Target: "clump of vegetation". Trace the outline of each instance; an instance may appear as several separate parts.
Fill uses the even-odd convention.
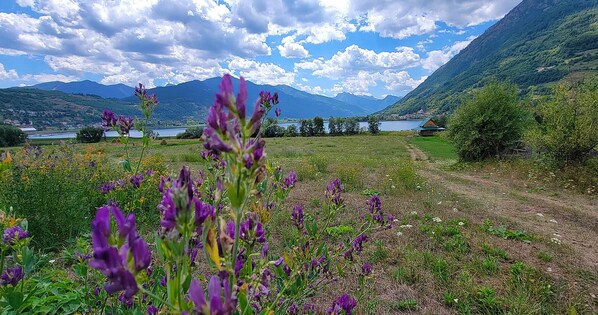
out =
[[[379,126],[380,128],[380,120],[378,116],[374,115],[370,115],[369,117],[368,115],[368,129],[371,134],[378,134],[380,131]]]
[[[189,128],[188,128],[183,132],[176,135],[177,140],[178,139],[200,139],[203,133],[203,128],[199,127],[191,127]]]
[[[104,135],[104,131],[102,128],[91,126],[83,128],[77,132],[76,136],[76,140],[82,143],[95,143],[100,142],[100,141]]]
[[[598,77],[594,77],[577,84],[561,85],[555,88],[555,94],[553,98],[539,106],[537,119],[539,125],[529,133],[529,139],[539,154],[547,156],[553,162],[559,166],[586,161],[598,144],[598,132],[595,127],[598,120]]]
[[[11,125],[0,125],[0,147],[9,147],[16,146],[25,142],[28,136],[20,129]]]
[[[490,220],[485,220],[482,229],[488,233],[492,235],[498,236],[507,239],[513,239],[528,242],[532,241],[534,238],[522,230],[513,230],[507,229],[503,224],[495,228]]]
[[[449,121],[449,137],[455,145],[460,159],[466,161],[473,161],[496,157],[497,158],[503,157],[522,137],[528,122],[528,112],[520,102],[517,87],[510,84],[493,81],[474,93],[472,97],[457,109]]]

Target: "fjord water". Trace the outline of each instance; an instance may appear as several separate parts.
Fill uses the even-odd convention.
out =
[[[417,127],[421,122],[421,120],[402,120],[400,121],[382,121],[380,127],[380,131],[400,131],[411,130]],[[71,139],[76,138],[76,132],[61,132],[45,134],[33,134],[28,137],[31,139]],[[186,127],[173,127],[171,128],[166,128],[152,129],[161,137],[173,137],[185,131]],[[142,138],[142,133],[136,130],[132,130],[130,136],[133,138]],[[106,134],[107,137],[118,137],[118,133],[115,131],[108,131]],[[359,122],[360,128],[368,129],[368,122]],[[281,123],[279,125],[285,128],[292,124],[299,126],[299,123]],[[328,123],[326,120],[325,124],[325,128],[328,132]]]

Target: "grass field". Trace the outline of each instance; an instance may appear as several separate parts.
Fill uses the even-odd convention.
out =
[[[286,210],[274,213],[271,222],[274,249],[280,249],[292,238],[290,210],[295,203],[300,203],[308,211],[315,211],[323,202],[325,186],[334,178],[340,178],[345,190],[343,197],[347,206],[337,225],[356,226],[367,208],[366,201],[371,193],[379,193],[384,210],[397,218],[394,228],[371,235],[369,246],[358,259],[372,264],[373,272],[363,291],[357,291],[353,277],[355,271],[349,270],[314,298],[318,305],[328,305],[340,291],[349,292],[358,299],[357,314],[595,314],[598,310],[598,247],[590,245],[598,239],[598,210],[596,197],[556,188],[533,189],[539,185],[538,178],[513,174],[518,169],[505,164],[491,164],[484,167],[455,169],[445,166],[456,162],[455,151],[445,139],[440,137],[416,138],[407,133],[390,133],[378,136],[364,135],[359,136],[267,139],[266,151],[269,161],[286,169],[297,171],[299,182],[287,201]],[[149,146],[148,159],[163,160],[170,174],[175,174],[184,163],[196,171],[202,167],[200,141],[168,139],[165,144],[155,141]],[[103,142],[94,145],[73,144],[78,151],[102,153],[115,167],[122,156],[122,145]],[[140,142],[132,141],[132,157],[139,154]],[[329,235],[328,243],[335,244],[343,237],[339,235]]]

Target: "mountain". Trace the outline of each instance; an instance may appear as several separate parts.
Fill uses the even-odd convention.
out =
[[[48,82],[29,87],[0,89],[0,121],[15,120],[27,126],[30,122],[38,129],[69,127],[78,127],[88,124],[99,124],[102,110],[109,109],[118,114],[141,116],[141,112],[137,109],[138,99],[133,95],[134,89],[123,85],[108,86],[89,81],[63,83],[59,82]],[[169,122],[182,123],[204,121],[218,91],[221,78],[212,78],[202,81],[193,81],[149,89],[148,93],[157,95],[159,102],[154,117],[157,122]],[[365,116],[377,110],[319,95],[315,95],[284,85],[260,85],[247,81],[249,99],[247,105],[248,116],[253,112],[254,105],[261,90],[279,94],[280,106],[282,111],[281,118],[289,118],[338,117]],[[238,88],[240,80],[232,78],[234,86]],[[385,100],[376,100],[377,103]]]
[[[279,106],[282,111],[281,118],[311,118],[316,116],[327,117],[333,116],[335,117],[364,116],[375,111],[367,110],[361,107],[324,96],[311,94],[285,85],[259,85],[246,80],[249,98],[247,106],[248,114],[253,113],[253,107],[261,91],[267,91],[271,93],[278,93],[280,102]],[[148,93],[155,93],[161,103],[155,111],[158,118],[168,112],[174,112],[179,113],[181,119],[204,119],[207,115],[209,108],[212,104],[220,82],[221,78],[213,78],[202,81],[191,81],[172,86],[159,87],[148,90]],[[233,77],[233,87],[238,88],[239,80]],[[136,98],[132,96],[122,100],[130,102],[134,102]]]
[[[106,85],[87,80],[82,81],[68,82],[52,81],[31,86],[31,88],[52,91],[59,91],[70,94],[95,95],[105,98],[122,98],[129,97],[134,89],[124,84]]]
[[[547,94],[551,85],[561,80],[577,80],[586,76],[598,73],[598,0],[524,0],[501,20],[489,28],[447,63],[438,69],[416,88],[395,104],[380,112],[382,117],[390,118],[409,113],[414,113],[421,109],[431,113],[439,113],[451,111],[461,103],[462,98],[467,92],[479,87],[492,78],[509,81],[518,85],[522,90],[522,94]]]
[[[365,110],[366,112],[371,113],[379,111],[395,103],[401,99],[397,96],[388,95],[383,99],[379,99],[369,96],[360,95],[356,95],[349,93],[344,92],[337,94],[334,98],[339,101],[357,106]]]

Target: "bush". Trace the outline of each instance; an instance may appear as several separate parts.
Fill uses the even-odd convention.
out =
[[[89,126],[84,128],[83,128],[77,132],[76,137],[77,141],[81,142],[82,143],[99,143],[102,138],[104,134],[104,130],[103,129],[98,127]]]
[[[527,122],[528,112],[522,105],[519,99],[517,86],[494,81],[474,93],[472,97],[456,110],[449,123],[449,137],[456,146],[460,159],[466,161],[480,160],[492,157],[501,157],[514,145],[521,139]]]
[[[595,125],[598,120],[598,76],[593,79],[589,79],[575,86],[571,85],[561,85],[555,88],[555,94],[552,100],[539,107],[538,127],[529,133],[529,140],[538,151],[545,154],[554,162],[560,165],[583,162],[587,159],[598,144],[598,132]]]
[[[371,134],[377,134],[381,131],[380,130],[379,128],[381,123],[380,122],[379,117],[374,115],[370,115],[368,118],[368,129]]]
[[[283,137],[285,133],[285,128],[277,125],[275,124],[268,126],[264,131],[264,137],[270,138],[275,137]]]
[[[20,144],[24,143],[28,136],[20,129],[11,125],[0,125],[0,147],[9,147],[16,146]]]
[[[203,128],[199,127],[190,127],[192,128],[188,128],[182,133],[177,134],[176,137],[178,139],[198,139],[202,136],[203,132]]]

